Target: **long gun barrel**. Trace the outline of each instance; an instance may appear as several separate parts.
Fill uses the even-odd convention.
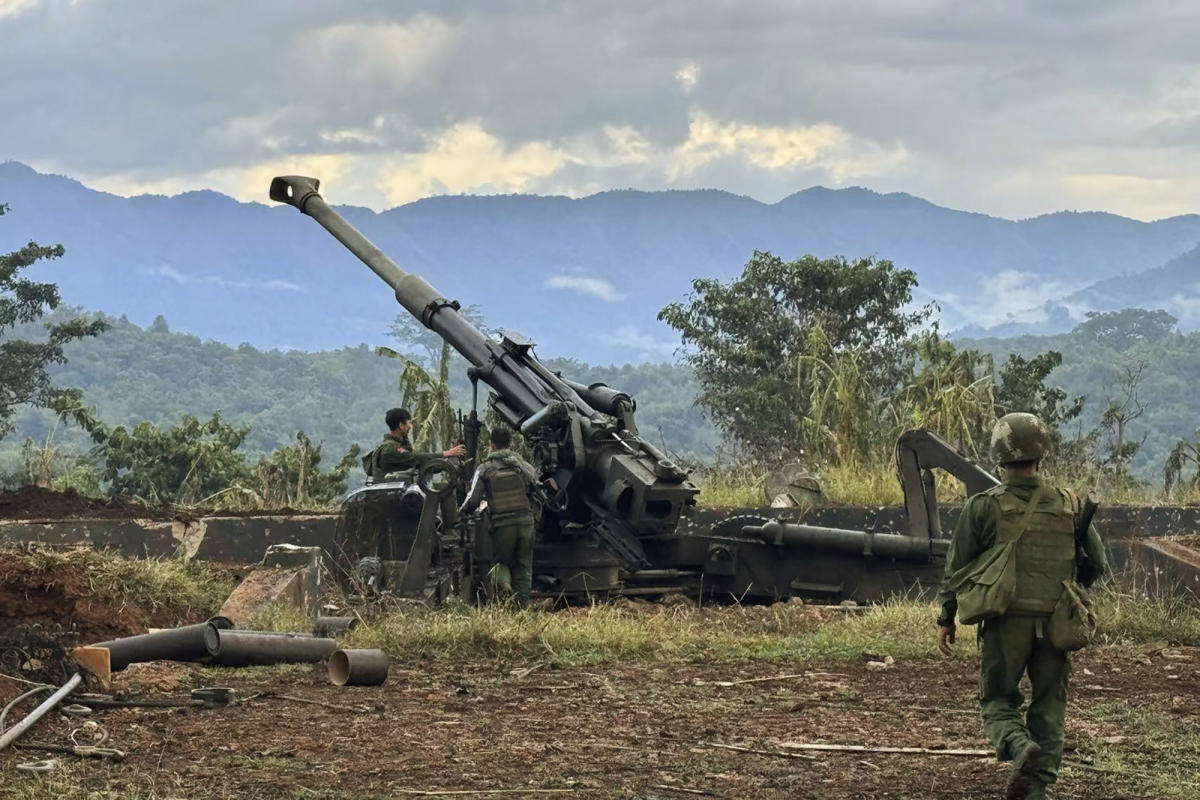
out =
[[[533,343],[516,333],[505,332],[499,343],[484,335],[459,313],[459,304],[444,297],[420,276],[406,272],[326,203],[319,193],[319,180],[307,176],[283,176],[272,179],[270,199],[289,204],[317,221],[392,288],[399,303],[420,322],[438,334],[472,365],[471,376],[493,388],[490,404],[508,424],[521,430],[531,441],[540,468],[566,490],[574,508],[569,522],[589,524],[630,569],[645,566],[647,560],[637,538],[674,532],[682,509],[692,504],[697,490],[663,453],[641,438],[633,421],[634,402],[626,394],[600,384],[585,385],[568,381],[544,366],[532,353]]]

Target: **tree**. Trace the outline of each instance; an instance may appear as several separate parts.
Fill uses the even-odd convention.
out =
[[[1121,365],[1120,387],[1116,397],[1109,397],[1107,406],[1101,417],[1101,428],[1106,434],[1106,451],[1100,464],[1118,480],[1125,480],[1130,478],[1129,464],[1145,440],[1135,440],[1130,437],[1129,425],[1142,416],[1146,409],[1139,396],[1140,383],[1149,364],[1142,359],[1136,362]]]
[[[1061,437],[1061,427],[1066,423],[1078,418],[1083,410],[1085,399],[1082,395],[1068,401],[1068,394],[1060,388],[1046,385],[1050,373],[1062,365],[1062,356],[1060,352],[1052,350],[1027,359],[1019,354],[1010,354],[997,375],[997,404],[1001,414],[1020,412],[1033,413],[1040,417],[1057,437]]]
[[[1158,342],[1175,330],[1178,319],[1164,310],[1147,310],[1136,307],[1113,312],[1087,312],[1085,321],[1074,328],[1072,335],[1111,347],[1118,351],[1123,351],[1140,342]]]
[[[741,443],[752,456],[772,461],[819,445],[821,434],[811,415],[817,401],[811,381],[849,353],[854,353],[855,368],[875,405],[896,393],[911,370],[914,332],[929,318],[933,308],[909,309],[917,276],[884,260],[804,257],[788,263],[769,253],[756,251],[740,277],[726,284],[714,279],[696,279],[686,302],[667,304],[657,316],[682,334],[682,360],[693,368],[700,386],[699,403],[718,426]],[[820,328],[824,354],[814,353],[812,334]],[[878,407],[862,408],[863,415],[878,415]],[[816,356],[826,363],[824,368],[811,360]]]
[[[108,327],[104,321],[97,319],[72,318],[45,326],[46,333],[43,341],[29,341],[5,336],[15,325],[35,322],[60,305],[60,297],[56,284],[36,282],[20,277],[21,272],[41,260],[60,258],[65,252],[61,245],[46,246],[31,242],[18,250],[0,256],[0,439],[11,431],[14,411],[21,405],[49,406],[71,391],[54,387],[47,372],[48,365],[65,363],[64,346],[75,339],[97,335]],[[8,211],[8,207],[0,204],[0,217]]]
[[[236,427],[225,422],[218,411],[205,422],[185,413],[178,425],[163,429],[149,422],[142,422],[129,429],[121,425],[111,427],[91,417],[89,412],[76,412],[75,419],[89,432],[96,443],[95,455],[103,464],[101,477],[113,495],[134,497],[157,503],[173,502],[187,505],[202,503],[227,490],[247,484],[250,474],[243,455],[238,450],[250,430],[248,426]]]

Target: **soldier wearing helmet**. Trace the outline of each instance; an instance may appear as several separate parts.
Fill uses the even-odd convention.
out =
[[[1006,794],[1009,800],[1046,798],[1049,786],[1056,780],[1061,760],[1067,686],[1070,670],[1069,654],[1050,644],[1046,625],[1068,582],[1075,581],[1089,585],[1108,570],[1101,540],[1093,527],[1088,530],[1085,543],[1086,562],[1076,564],[1074,526],[1082,504],[1071,491],[1050,485],[1038,476],[1042,460],[1051,448],[1051,432],[1033,413],[1011,413],[999,419],[993,430],[990,447],[994,460],[1005,469],[1003,484],[968,499],[956,528],[947,554],[941,613],[937,621],[939,649],[950,656],[958,604],[949,579],[1000,544],[1014,542],[1015,589],[1006,611],[979,624],[981,714],[983,727],[1000,760],[1013,761]],[[1024,699],[1019,684],[1028,673],[1033,697],[1023,719],[1019,711]]]

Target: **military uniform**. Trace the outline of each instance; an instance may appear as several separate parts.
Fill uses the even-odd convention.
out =
[[[402,437],[389,433],[384,436],[382,443],[372,452],[368,462],[368,476],[377,481],[391,473],[417,470],[434,459],[441,458],[441,454],[413,452],[412,444],[406,436]]]
[[[968,499],[955,531],[946,558],[946,580],[998,543],[1015,541],[1016,588],[1006,613],[982,622],[979,629],[981,713],[984,731],[1001,760],[1019,759],[1033,741],[1040,748],[1037,769],[1027,797],[1043,797],[1044,788],[1055,781],[1061,761],[1067,686],[1071,670],[1069,654],[1050,644],[1046,625],[1064,589],[1063,581],[1080,580],[1088,585],[1108,570],[1103,545],[1094,527],[1089,528],[1085,543],[1087,562],[1080,574],[1076,574],[1074,528],[1082,504],[1073,493],[1046,484],[1036,476],[1009,476],[1002,485]],[[954,592],[943,590],[940,626],[953,627],[958,605]],[[1027,672],[1031,683],[1031,702],[1023,720],[1019,712],[1024,699],[1019,682]]]
[[[468,496],[459,513],[472,513],[486,498],[488,505],[488,536],[492,566],[488,579],[493,595],[512,593],[520,605],[527,605],[531,596],[533,553],[535,530],[534,506],[531,496],[538,482],[535,470],[515,453],[509,450],[497,450],[490,454],[476,470]]]
[[[364,469],[371,480],[380,481],[390,474],[397,473],[411,473],[411,481],[416,479],[415,473],[431,461],[444,458],[441,454],[413,452],[412,444],[407,436],[399,436],[389,433],[384,436],[382,443],[364,459]],[[460,518],[454,492],[448,492],[443,497],[440,504],[444,529],[458,525]]]

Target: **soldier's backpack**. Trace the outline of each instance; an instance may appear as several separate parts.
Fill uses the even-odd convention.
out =
[[[1016,534],[1001,542],[998,534],[995,544],[952,575],[947,584],[947,588],[955,593],[958,604],[958,616],[961,624],[973,624],[1005,614],[1011,604],[1016,588],[1016,560],[1015,555],[1017,544],[1029,526],[1035,509],[1045,491],[1040,486],[1030,499],[1020,526]]]
[[[530,513],[532,508],[529,498],[527,480],[520,468],[514,465],[503,465],[492,471],[488,477],[487,488],[488,508],[492,519]]]

